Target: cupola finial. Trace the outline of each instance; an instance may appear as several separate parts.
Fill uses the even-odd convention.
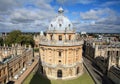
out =
[[[64,11],[62,7],[61,6],[58,10],[58,13],[62,14]]]

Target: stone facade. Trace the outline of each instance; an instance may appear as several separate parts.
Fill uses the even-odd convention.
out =
[[[89,41],[85,41],[84,48],[85,51],[84,56],[88,57],[88,58],[98,65],[98,66],[103,72],[103,73],[107,74],[107,75],[111,80],[117,84],[120,84],[117,82],[116,81],[120,80],[120,75],[118,75],[120,71],[120,45],[119,45],[120,43],[119,42],[115,42],[111,41],[113,42],[108,42],[104,40],[87,40]]]
[[[20,71],[24,68],[26,67],[27,69],[27,65],[32,61],[33,57],[33,50],[31,48],[27,49],[26,48],[21,46],[22,47],[18,46],[20,47],[16,46],[13,46],[15,47],[1,47],[1,51],[0,49],[1,53],[0,56],[2,59],[0,62],[0,84],[4,84],[8,82],[13,80],[13,79],[16,74],[20,75]],[[4,52],[8,52],[7,55],[4,55]],[[3,57],[5,58],[2,58]]]
[[[63,11],[61,7],[58,12],[59,12],[58,18],[57,16],[52,22],[51,22],[49,27],[47,31],[46,32],[46,36],[41,34],[40,39],[41,37],[39,47],[40,52],[41,68],[41,73],[45,76],[51,79],[70,79],[75,78],[79,76],[83,73],[83,66],[82,51],[82,47],[83,41],[80,39],[76,39],[79,37],[75,34],[75,30],[70,27],[71,26],[72,26],[71,22],[65,17],[63,15]],[[61,28],[58,28],[59,27]]]

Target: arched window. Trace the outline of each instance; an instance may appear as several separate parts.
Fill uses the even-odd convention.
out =
[[[59,41],[63,40],[62,39],[62,35],[59,35]]]
[[[57,52],[59,53],[59,57],[61,57],[61,51]]]
[[[60,27],[63,25],[59,24],[59,28]]]
[[[71,40],[71,35],[69,35],[69,40]]]
[[[57,77],[60,78],[62,77],[62,70],[58,70],[57,73]]]
[[[79,67],[77,67],[76,74],[79,74]]]
[[[70,27],[72,25],[69,24],[68,26]]]
[[[52,40],[52,36],[54,35],[50,35],[50,40]]]

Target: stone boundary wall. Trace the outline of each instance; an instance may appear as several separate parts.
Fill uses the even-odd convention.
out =
[[[100,83],[94,76],[91,71],[90,69],[89,71],[89,66],[88,68],[85,62],[83,62],[83,64],[88,73],[92,78],[95,84],[100,84]]]
[[[120,84],[120,79],[117,77],[116,76],[114,73],[110,72],[109,71],[107,76],[116,84]]]
[[[23,81],[20,83],[23,84],[24,82],[28,77],[31,73],[36,73],[39,67],[39,60],[36,64],[27,75]],[[36,59],[35,61],[37,61]]]

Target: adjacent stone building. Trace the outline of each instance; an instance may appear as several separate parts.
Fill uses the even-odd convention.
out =
[[[93,39],[91,40],[86,40],[84,44],[84,56],[85,56],[91,60],[93,61],[93,63],[97,64],[97,65],[103,72],[103,73],[107,74],[108,77],[116,84],[120,84],[120,42],[109,41],[102,39]]]
[[[76,33],[74,28],[72,24],[68,18],[63,15],[64,10],[60,7],[58,11],[58,15],[51,21],[47,30],[45,33],[47,34],[45,35],[41,35],[40,37],[40,41],[39,48],[40,52],[41,68],[41,73],[45,76],[52,79],[70,79],[75,78],[79,76],[83,73],[83,67],[82,50],[82,46],[83,42]]]
[[[23,46],[17,45],[15,45],[11,47],[5,47],[7,46],[1,47],[0,48],[0,84],[4,84],[10,82],[8,81],[13,81],[13,80],[15,76],[16,75],[20,76],[22,73],[23,68],[27,68],[28,64],[32,62],[33,56],[33,49],[31,48],[27,48]]]

